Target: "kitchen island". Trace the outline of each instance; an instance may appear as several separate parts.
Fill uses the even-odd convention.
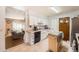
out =
[[[43,29],[41,30],[37,30],[35,31],[31,30],[27,30],[25,36],[24,35],[25,39],[24,37],[25,43],[27,43],[31,45],[35,44],[41,41],[42,40],[46,39],[50,30],[48,29]]]
[[[61,48],[61,42],[63,38],[62,35],[62,33],[59,33],[55,35],[56,34],[50,34],[52,33],[48,34],[48,39],[49,51],[54,52],[59,52]]]

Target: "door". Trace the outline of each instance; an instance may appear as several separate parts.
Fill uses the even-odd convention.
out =
[[[65,41],[69,40],[69,30],[70,18],[69,17],[65,17],[63,18],[59,18],[59,31],[62,31],[64,34],[64,40],[67,40]]]

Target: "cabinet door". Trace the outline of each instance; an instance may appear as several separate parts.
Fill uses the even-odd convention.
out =
[[[30,21],[30,25],[37,25],[38,21],[37,17],[32,16],[31,15],[29,19]]]
[[[49,50],[56,52],[58,51],[58,46],[56,45],[58,45],[57,41],[57,37],[55,36],[50,36],[49,34],[48,38],[49,48]]]
[[[45,31],[41,31],[41,40],[46,39],[48,35],[48,31],[46,29]]]

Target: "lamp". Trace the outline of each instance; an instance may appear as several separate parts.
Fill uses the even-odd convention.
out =
[[[63,23],[63,20],[60,20],[60,23]]]

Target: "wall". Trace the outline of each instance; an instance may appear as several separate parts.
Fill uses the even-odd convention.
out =
[[[55,32],[58,32],[59,28],[59,18],[65,17],[69,17],[72,18],[79,15],[79,10],[71,12],[61,14],[54,16],[50,17],[50,22],[51,22],[50,26],[54,29]]]
[[[76,11],[64,13],[57,15],[53,16],[49,18],[50,22],[50,27],[54,30],[52,32],[56,34],[57,33],[59,32],[59,18],[65,17],[69,17],[72,18],[79,15],[79,10],[76,10]],[[71,32],[72,28],[71,30],[72,26],[72,20],[70,18],[70,34],[69,32],[70,37],[69,37],[71,40]]]
[[[17,20],[21,19],[24,19],[24,12],[10,7],[8,8],[7,6],[6,11],[6,18],[19,19]]]
[[[0,51],[5,51],[5,7],[0,7]]]
[[[5,21],[5,34],[7,35],[9,30],[11,30],[12,26],[12,21],[7,19]]]

